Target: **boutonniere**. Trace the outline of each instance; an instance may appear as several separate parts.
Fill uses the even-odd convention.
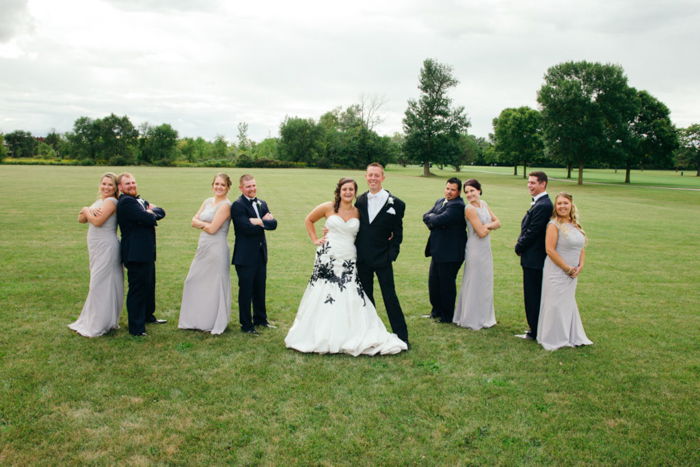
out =
[[[260,200],[256,200],[255,202],[259,209],[260,208],[262,207],[262,202]]]
[[[445,207],[446,203],[447,205],[448,200],[446,199],[444,199],[442,203],[442,207]]]
[[[393,205],[394,203],[394,198],[390,196],[388,199],[387,204],[389,205]]]

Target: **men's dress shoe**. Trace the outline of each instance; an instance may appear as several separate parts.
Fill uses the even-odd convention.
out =
[[[132,336],[137,337],[143,337],[147,336],[147,333],[145,332],[138,334],[132,334]]]
[[[147,322],[149,324],[163,324],[167,323],[167,320],[163,319],[155,319],[155,320]]]
[[[245,333],[253,335],[259,335],[259,332],[257,331],[253,328],[254,329],[242,329],[242,332]]]
[[[421,318],[430,319],[434,319],[438,318],[430,314],[424,314],[420,316]]]
[[[515,337],[526,340],[534,340],[533,336],[531,334],[527,333],[522,333],[524,334],[517,334],[513,336]]]
[[[271,323],[267,322],[267,323],[258,324],[257,326],[263,327],[271,329],[276,329],[277,327],[277,326]]]

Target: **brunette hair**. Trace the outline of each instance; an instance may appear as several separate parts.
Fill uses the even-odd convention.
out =
[[[460,179],[455,177],[450,177],[446,182],[446,184],[456,184],[458,193],[461,192],[462,187],[462,183]]]
[[[216,178],[222,178],[226,184],[228,188],[230,188],[232,184],[232,182],[228,174],[224,173],[217,173],[212,180],[212,185],[211,183],[212,187],[216,180]]]
[[[239,184],[241,185],[245,182],[254,178],[252,175],[248,174],[244,174],[240,176],[239,180]]]
[[[118,179],[116,174],[112,172],[108,172],[103,174],[100,178],[100,184],[103,178],[108,178],[113,182],[114,186],[114,191],[113,195],[116,199],[117,198],[119,193],[118,183]],[[98,190],[98,195],[100,195],[102,191]]]
[[[563,197],[567,199],[571,202],[571,209],[568,220],[578,228],[585,237],[587,237],[579,221],[579,214],[576,206],[573,201],[573,197],[570,193],[564,192],[560,192],[555,196],[553,213],[551,218],[555,220],[559,225],[559,217],[556,211],[556,201],[559,197]]]
[[[480,182],[476,179],[471,178],[473,179],[469,179],[464,182],[464,190],[466,194],[466,186],[470,186],[474,188],[479,191],[480,195],[483,193],[482,190]]]
[[[539,183],[540,183],[544,182],[546,187],[548,182],[548,178],[545,172],[541,171],[533,171],[528,174],[528,176],[536,177]]]
[[[353,183],[356,195],[357,194],[358,186],[355,180],[351,178],[342,177],[338,182],[336,188],[334,192],[335,195],[333,208],[335,213],[338,213],[340,203],[341,199],[340,194],[342,186],[348,183]]]

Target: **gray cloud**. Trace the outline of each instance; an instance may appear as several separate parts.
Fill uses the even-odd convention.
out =
[[[2,7],[2,15],[0,15],[0,42],[7,42],[16,35],[31,30],[32,22],[27,6],[27,0],[4,0]]]

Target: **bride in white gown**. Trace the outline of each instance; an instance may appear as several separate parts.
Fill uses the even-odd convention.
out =
[[[357,191],[357,182],[348,178],[341,178],[335,190],[335,201],[323,203],[312,210],[305,220],[306,229],[313,243],[318,246],[313,272],[299,306],[294,322],[285,339],[285,346],[306,353],[345,353],[355,356],[361,355],[395,354],[407,349],[407,345],[394,334],[389,333],[376,312],[375,308],[364,292],[357,276],[355,240],[359,227],[359,211],[352,205]],[[327,233],[320,239],[316,233],[315,222],[325,217]]]

